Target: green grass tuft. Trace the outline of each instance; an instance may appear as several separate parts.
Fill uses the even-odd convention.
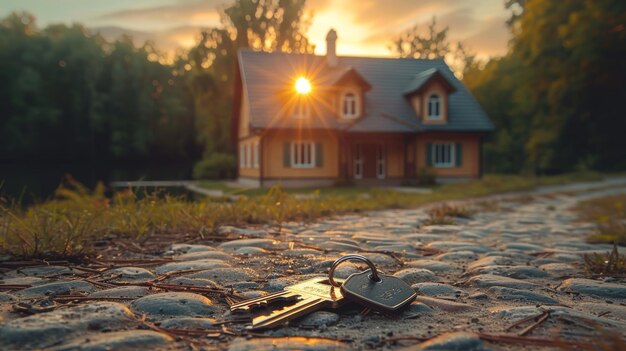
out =
[[[52,199],[25,209],[6,199],[0,200],[0,253],[16,257],[56,258],[81,256],[94,253],[91,243],[104,237],[119,236],[144,240],[154,234],[191,235],[201,237],[216,234],[218,226],[226,225],[269,224],[280,230],[286,221],[307,221],[324,216],[389,208],[413,208],[423,204],[526,189],[539,185],[552,184],[583,179],[576,176],[565,176],[545,178],[531,178],[519,176],[491,176],[471,182],[437,186],[431,194],[413,194],[384,189],[372,189],[348,186],[319,189],[283,189],[276,187],[269,189],[230,189],[223,183],[215,182],[206,184],[225,190],[228,196],[224,198],[210,198],[200,201],[193,201],[156,192],[149,193],[126,190],[115,193],[112,198],[107,198],[102,183],[91,190],[71,179],[59,187]],[[449,224],[452,217],[462,217],[470,215],[467,209],[451,207],[441,211],[444,215],[434,222]]]
[[[596,223],[597,231],[588,237],[588,241],[592,243],[614,243],[620,245],[626,245],[626,194],[618,195],[589,200],[581,203],[577,208],[577,210],[582,219]]]

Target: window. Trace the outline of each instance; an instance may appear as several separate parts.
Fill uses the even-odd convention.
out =
[[[358,116],[357,105],[357,97],[355,93],[349,92],[344,95],[342,101],[342,116],[345,118],[355,118]]]
[[[432,119],[440,119],[441,117],[441,99],[439,95],[435,94],[434,94],[429,97],[428,104],[428,111],[427,118]]]
[[[385,177],[385,164],[384,149],[384,145],[380,144],[377,147],[377,161],[376,165],[377,173],[377,178],[382,179],[386,178]]]
[[[361,145],[357,144],[355,149],[354,164],[354,178],[357,179],[362,179],[363,175],[362,162],[362,158]]]
[[[253,148],[253,163],[254,161],[253,167],[255,168],[259,168],[259,142],[255,142]]]
[[[252,163],[251,160],[252,157],[251,152],[251,145],[250,143],[246,143],[245,145],[246,151],[246,168],[251,168]]]
[[[315,144],[312,142],[295,142],[291,144],[291,167],[296,168],[311,168],[315,167]]]
[[[245,168],[245,146],[244,144],[240,144],[239,153],[239,164],[240,168]]]
[[[449,167],[453,167],[455,164],[455,160],[456,156],[455,151],[455,144],[451,143],[436,143],[432,145],[431,153],[432,151],[432,163],[434,167],[444,168]]]

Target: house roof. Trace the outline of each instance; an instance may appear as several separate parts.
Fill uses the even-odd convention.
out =
[[[452,84],[441,74],[437,68],[431,68],[419,73],[418,73],[410,83],[408,87],[404,91],[404,95],[406,96],[416,92],[423,88],[427,83],[436,77],[441,76],[445,82],[449,85],[448,87],[450,92],[456,90]]]
[[[405,59],[339,56],[337,67],[328,67],[325,57],[308,54],[265,53],[245,49],[239,51],[239,65],[243,86],[243,93],[247,94],[251,128],[299,128],[304,126],[311,128],[345,130],[351,132],[405,132],[428,131],[492,131],[494,126],[478,103],[465,87],[454,75],[443,60]],[[293,84],[298,77],[305,76],[311,81],[313,88],[311,99],[316,99],[316,90],[322,93],[351,71],[358,74],[372,88],[365,93],[365,103],[364,116],[352,123],[338,121],[336,114],[327,103],[313,104],[312,116],[305,120],[292,117],[288,112],[287,104],[293,97]],[[435,125],[421,123],[409,101],[405,97],[406,90],[412,87],[419,88],[435,74],[440,74],[453,88],[448,100],[448,123]]]

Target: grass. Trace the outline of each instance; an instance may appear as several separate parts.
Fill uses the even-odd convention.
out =
[[[475,210],[467,206],[453,205],[447,204],[443,204],[432,208],[428,210],[429,218],[422,224],[427,225],[442,225],[455,224],[455,218],[463,218],[467,219],[471,217],[475,212]]]
[[[626,255],[620,255],[616,244],[614,245],[613,250],[604,254],[600,254],[596,253],[592,254],[585,254],[583,258],[587,271],[594,274],[609,275],[617,275],[626,274]]]
[[[620,245],[626,245],[626,194],[622,194],[589,200],[581,203],[577,208],[578,213],[583,220],[591,221],[596,224],[597,231],[588,237],[588,241],[592,243],[614,243]]]
[[[541,185],[560,184],[573,181],[599,179],[598,174],[585,174],[538,178],[515,176],[486,176],[482,179],[465,183],[436,186],[431,194],[412,194],[384,189],[370,189],[355,187],[339,187],[324,189],[291,189],[283,190],[277,187],[268,190],[250,189],[236,189],[224,198],[193,201],[158,193],[138,193],[128,190],[115,193],[112,198],[106,198],[104,186],[100,185],[93,189],[87,189],[70,178],[58,188],[53,199],[23,209],[7,199],[0,200],[0,253],[15,257],[59,258],[80,256],[93,253],[91,243],[103,237],[120,236],[141,239],[154,234],[192,234],[200,237],[215,234],[219,225],[270,224],[280,231],[284,222],[295,220],[310,220],[328,215],[389,208],[411,208],[427,203],[529,189]],[[446,219],[455,212],[454,216],[463,215],[463,211],[446,209],[441,211]],[[232,195],[242,195],[232,202]],[[211,184],[224,187],[225,184]],[[309,196],[295,196],[302,193]]]

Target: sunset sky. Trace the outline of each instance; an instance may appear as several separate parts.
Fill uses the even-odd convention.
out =
[[[316,54],[325,53],[324,37],[330,28],[336,28],[339,37],[337,50],[340,55],[390,56],[388,47],[392,38],[404,30],[416,24],[425,29],[432,16],[436,16],[439,24],[450,27],[449,35],[451,39],[462,41],[481,57],[496,56],[505,54],[510,34],[504,23],[508,15],[501,0],[307,0],[307,9],[314,16],[307,34],[316,46]],[[219,23],[218,9],[230,3],[225,0],[5,0],[0,0],[0,16],[4,17],[12,11],[28,11],[36,16],[40,26],[61,22],[66,23],[78,22],[101,31],[103,35],[110,37],[123,32],[130,33],[139,40],[152,39],[164,50],[173,50],[176,46],[188,47],[194,44],[200,28],[214,26]]]

